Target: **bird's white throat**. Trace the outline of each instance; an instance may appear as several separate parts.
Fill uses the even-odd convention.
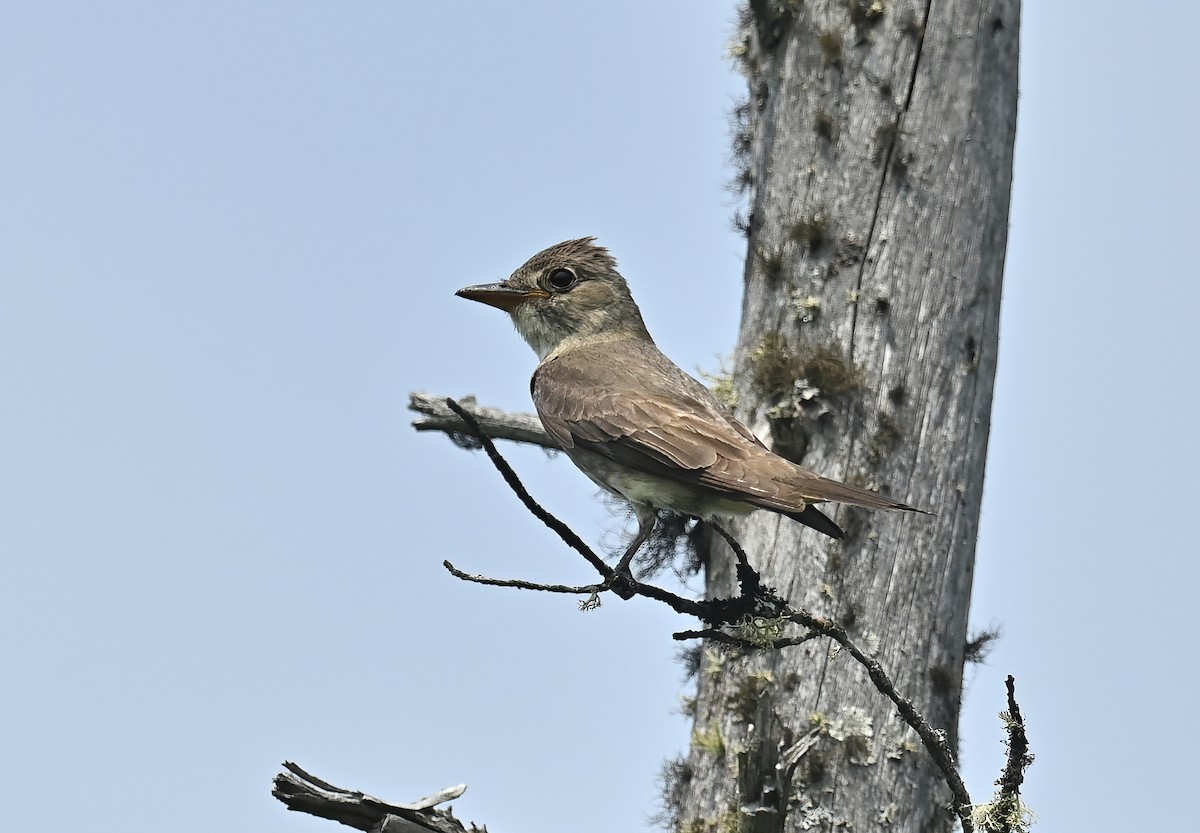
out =
[[[510,316],[517,331],[530,346],[538,356],[539,361],[544,360],[552,353],[562,340],[560,334],[555,333],[543,323],[540,317],[525,310],[520,306],[511,311]]]

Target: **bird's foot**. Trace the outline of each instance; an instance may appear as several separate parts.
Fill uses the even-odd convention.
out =
[[[613,592],[626,601],[636,595],[636,583],[631,571],[629,562],[632,558],[624,558],[618,563],[613,575],[608,582]]]

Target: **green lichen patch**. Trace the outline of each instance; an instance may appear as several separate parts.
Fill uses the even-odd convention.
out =
[[[728,697],[728,704],[733,713],[735,718],[744,724],[750,724],[756,722],[756,716],[760,702],[767,693],[774,682],[774,677],[769,670],[747,673],[738,683],[735,689]]]
[[[720,759],[724,757],[726,752],[726,746],[724,737],[719,726],[714,723],[705,728],[697,728],[693,730],[691,741],[693,749]]]
[[[750,357],[752,366],[751,383],[755,390],[766,399],[776,399],[787,395],[792,389],[800,371],[800,363],[798,357],[789,347],[785,338],[777,331],[766,332],[759,344],[752,352]]]
[[[797,378],[805,381],[809,385],[819,389],[824,395],[834,397],[845,395],[859,389],[862,384],[862,372],[846,362],[841,353],[824,347],[816,347],[803,352],[797,357],[799,362],[799,373]]]
[[[726,655],[720,651],[712,648],[705,648],[703,654],[703,673],[706,675],[715,675],[721,673],[725,667],[726,659]]]
[[[797,387],[815,388],[821,395],[832,397],[842,396],[857,390],[862,386],[862,372],[846,362],[841,353],[830,348],[805,346],[793,351],[782,335],[775,330],[765,334],[759,345],[751,354],[752,373],[751,380],[754,390],[767,400],[777,400],[792,394]]]
[[[734,635],[761,648],[769,647],[783,637],[787,622],[784,618],[773,617],[747,616],[734,626],[733,631]]]

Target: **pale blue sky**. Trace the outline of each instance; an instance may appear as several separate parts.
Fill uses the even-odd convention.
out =
[[[332,824],[285,812],[268,790],[285,757],[334,782],[402,801],[466,780],[457,812],[498,832],[643,830],[654,807],[658,764],[686,744],[673,616],[642,600],[580,615],[572,600],[462,585],[441,570],[443,557],[469,570],[565,582],[588,579],[585,567],[521,509],[483,458],[408,429],[407,391],[422,388],[524,410],[534,357],[501,315],[453,297],[456,287],[504,276],[534,250],[568,237],[594,233],[617,254],[659,344],[685,368],[714,368],[736,337],[743,242],[729,227],[727,112],[742,86],[722,57],[735,14],[732,3],[8,2],[0,15],[0,275],[0,660],[0,830],[43,833],[83,824],[98,833],[334,830]],[[1020,127],[998,386],[972,619],[1006,630],[988,666],[970,672],[962,728],[967,782],[981,800],[999,771],[1003,675],[1016,674],[1036,759],[1026,792],[1046,831],[1179,829],[1194,776],[1197,547],[1195,537],[1197,272],[1186,253],[1197,230],[1195,8],[1175,3],[1026,4]],[[529,486],[592,540],[614,528],[587,481],[565,461],[511,451]],[[1138,796],[1135,821],[1112,812],[1111,796]]]

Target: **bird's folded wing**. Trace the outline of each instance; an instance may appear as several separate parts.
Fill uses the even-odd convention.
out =
[[[669,478],[691,481],[734,497],[770,497],[778,492],[771,475],[787,476],[798,468],[769,453],[745,426],[724,412],[700,383],[673,367],[679,377],[669,378],[653,373],[636,376],[624,372],[625,362],[603,364],[604,381],[594,379],[588,364],[562,357],[543,363],[535,374],[531,385],[535,407],[546,430],[565,448],[582,447],[640,471]],[[780,508],[804,508],[789,501]]]
[[[809,502],[835,501],[882,509],[913,509],[886,496],[824,478],[768,451],[743,424],[727,413],[703,385],[674,366],[658,370],[614,349],[609,361],[585,361],[566,355],[544,362],[535,373],[530,386],[537,412],[546,430],[565,448],[581,447],[641,472],[692,483],[736,499],[782,512],[801,512]]]

